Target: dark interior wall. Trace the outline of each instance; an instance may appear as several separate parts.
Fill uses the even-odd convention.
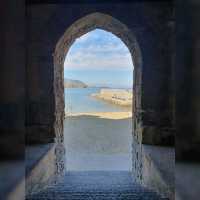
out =
[[[25,49],[25,25],[24,21],[25,13],[25,7],[24,2],[18,1],[11,1],[1,1],[0,12],[1,27],[0,30],[0,46],[1,44],[0,53],[0,136],[1,134],[0,142],[0,146],[1,150],[0,152],[1,158],[9,159],[10,158],[22,158],[24,154],[25,116]]]
[[[176,158],[179,160],[187,160],[200,161],[200,156],[199,158],[200,150],[200,114],[200,63],[199,57],[200,43],[200,26],[199,22],[200,16],[200,3],[197,1],[183,1],[185,2],[178,1],[176,8],[177,29],[176,34],[176,66],[175,70],[176,76],[176,125],[177,132],[176,139]]]
[[[1,144],[3,154],[18,155],[23,152],[24,142],[25,126],[26,124],[27,140],[28,143],[44,143],[53,141],[55,136],[53,127],[55,118],[54,113],[54,108],[53,75],[54,71],[53,64],[53,53],[57,42],[67,28],[78,19],[94,12],[101,12],[112,16],[128,26],[135,34],[141,49],[143,59],[142,80],[142,108],[145,112],[141,115],[144,128],[143,141],[148,144],[172,144],[171,137],[167,131],[171,126],[171,109],[169,101],[169,85],[170,69],[169,64],[170,53],[167,47],[170,33],[169,23],[171,19],[171,6],[167,3],[122,3],[80,4],[66,4],[62,5],[58,4],[27,5],[25,19],[25,7],[24,2],[19,2],[3,1],[1,8],[1,18],[2,24],[0,32],[1,49],[0,88],[1,93],[0,100],[0,130],[2,135]],[[9,150],[14,144],[17,148],[11,151]],[[26,106],[26,117],[25,114],[25,104]],[[25,50],[27,56],[25,60]],[[27,89],[25,94],[25,86]]]
[[[54,114],[54,108],[53,85],[53,75],[54,71],[53,66],[53,45],[51,41],[52,38],[49,36],[53,33],[49,33],[45,38],[44,33],[45,29],[48,29],[48,24],[52,14],[51,11],[51,6],[47,7],[45,10],[43,6],[39,6],[38,10],[34,8],[32,9],[35,10],[35,14],[28,6],[27,9],[27,89],[27,96],[26,119],[26,124],[27,130],[26,141],[29,143],[38,143],[38,141],[45,143],[52,142],[55,136],[53,132]],[[52,6],[53,8],[56,6]]]
[[[142,90],[141,92],[143,113],[141,114],[144,128],[144,142],[148,144],[164,144],[166,145],[173,144],[173,137],[168,131],[171,127],[171,115],[169,99],[170,94],[169,89],[170,86],[169,79],[171,73],[170,68],[170,54],[168,46],[168,41],[170,34],[169,22],[170,22],[172,13],[171,11],[172,5],[169,3],[143,3],[120,3],[82,4],[46,4],[40,5],[36,4],[27,6],[29,30],[28,39],[28,84],[29,88],[28,93],[27,119],[28,135],[28,142],[46,142],[55,137],[53,129],[54,113],[53,78],[53,59],[52,55],[55,49],[56,44],[67,28],[77,20],[86,15],[96,12],[101,12],[110,15],[125,24],[135,34],[141,49],[143,59],[142,80]]]
[[[172,61],[171,63],[173,47],[171,45],[174,32],[173,20],[173,4],[165,5],[161,4],[156,6],[153,4],[151,5],[149,21],[150,26],[144,27],[144,33],[140,39],[140,44],[142,48],[143,63],[142,78],[142,121],[144,130],[143,131],[143,144],[166,145],[174,145],[173,120],[172,112],[173,106],[170,101],[171,91]],[[150,16],[152,15],[151,10],[156,15],[155,19]]]

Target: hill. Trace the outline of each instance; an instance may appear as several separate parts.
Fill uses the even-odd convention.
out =
[[[81,81],[77,80],[67,79],[65,79],[64,83],[64,87],[67,88],[84,88],[88,87],[86,84]]]

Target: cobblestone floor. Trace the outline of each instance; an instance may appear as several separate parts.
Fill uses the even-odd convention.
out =
[[[141,186],[133,182],[130,172],[117,171],[113,172],[93,171],[88,172],[67,172],[65,176],[57,184],[48,186],[45,190],[37,194],[29,196],[25,199],[29,200],[166,200],[168,199],[159,197],[156,193]]]

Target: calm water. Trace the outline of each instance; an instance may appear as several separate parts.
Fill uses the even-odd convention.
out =
[[[111,104],[95,98],[91,96],[91,94],[100,92],[100,88],[68,88],[66,89],[65,90],[65,111],[69,113],[89,112],[114,112],[125,111],[129,111],[129,109]]]

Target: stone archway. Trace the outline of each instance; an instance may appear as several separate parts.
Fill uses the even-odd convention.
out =
[[[166,191],[166,187],[165,176],[161,178],[163,185],[157,182],[160,172],[153,158],[159,158],[159,163],[163,160],[165,166],[173,165],[173,163],[159,157],[159,147],[173,146],[174,132],[175,132],[172,114],[173,109],[171,99],[173,99],[173,83],[171,83],[173,74],[172,58],[171,57],[173,33],[174,28],[173,23],[172,5],[167,3],[155,5],[148,4],[143,6],[139,4],[122,4],[118,5],[104,4],[93,5],[85,4],[84,9],[77,11],[77,6],[71,5],[38,5],[30,6],[27,11],[29,24],[28,33],[27,79],[26,120],[26,137],[29,144],[45,144],[54,140],[55,134],[61,143],[63,139],[64,95],[64,82],[63,69],[64,61],[70,47],[77,38],[97,28],[110,32],[119,37],[125,44],[128,48],[132,56],[135,70],[134,75],[134,109],[133,154],[133,170],[134,178],[138,181],[161,192]],[[62,156],[63,148],[56,148],[57,155]],[[62,162],[58,156],[56,162],[62,166]],[[122,9],[128,11],[123,16],[121,13]],[[161,156],[170,154],[161,152]],[[109,13],[109,15],[100,13],[102,12]],[[39,20],[42,16],[43,20]],[[45,165],[49,165],[48,161]]]
[[[55,120],[54,129],[57,136],[62,139],[64,111],[64,74],[63,76],[64,70],[64,61],[68,51],[71,46],[76,39],[89,32],[97,28],[107,31],[112,33],[121,39],[125,44],[128,48],[131,54],[134,67],[134,92],[136,96],[133,107],[135,111],[133,112],[137,112],[138,108],[141,109],[141,86],[142,58],[140,48],[136,39],[132,31],[128,29],[128,27],[116,19],[108,15],[96,12],[88,15],[80,19],[75,22],[68,28],[60,39],[57,43],[54,54],[54,86],[55,108]]]
[[[142,57],[140,48],[135,36],[133,32],[125,25],[116,19],[108,15],[96,12],[97,13],[90,14],[80,19],[75,22],[68,28],[60,39],[57,43],[54,54],[54,83],[55,119],[54,128],[56,137],[62,142],[63,140],[63,130],[64,108],[64,61],[69,49],[75,40],[85,34],[97,28],[107,31],[112,33],[118,37],[122,40],[129,50],[132,58],[132,62],[134,67],[134,74],[133,78],[134,82],[133,87],[134,94],[133,103],[133,146],[132,150],[133,164],[133,171],[135,175],[139,178],[141,173],[141,147],[142,139],[141,130],[142,126],[141,119],[141,108],[142,68]]]

